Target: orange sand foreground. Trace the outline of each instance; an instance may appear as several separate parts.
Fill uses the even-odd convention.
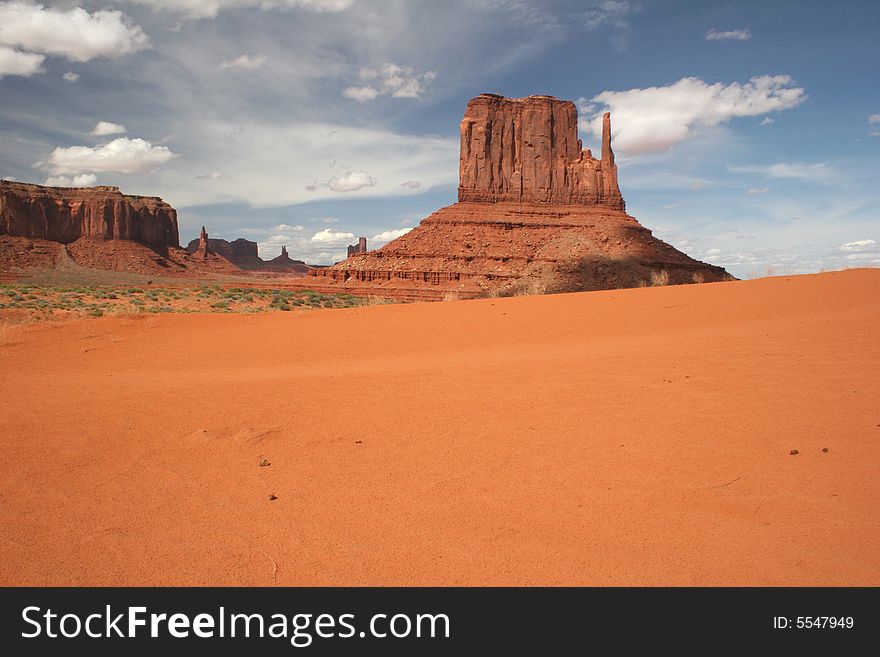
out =
[[[853,271],[741,282],[534,297],[256,315],[157,315],[41,324],[20,329],[0,347],[0,584],[221,585],[662,585],[880,585],[880,270]]]

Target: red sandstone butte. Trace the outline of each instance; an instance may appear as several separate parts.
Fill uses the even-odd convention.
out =
[[[510,99],[492,94],[482,94],[468,103],[460,128],[461,135],[459,201],[490,202],[506,201],[536,203],[602,205],[623,211],[624,205],[617,181],[617,170],[611,148],[610,114],[604,114],[602,141],[602,160],[595,159],[590,150],[584,150],[577,134],[578,112],[573,102],[559,100],[549,96],[533,96],[521,99]]]
[[[577,111],[574,103],[543,95],[514,99],[484,93],[469,102],[459,129],[461,136],[459,202],[435,212],[407,234],[372,252],[351,254],[345,261],[309,273],[353,292],[382,294],[409,299],[439,299],[453,292],[465,297],[496,293],[531,293],[601,289],[671,283],[713,282],[732,278],[724,269],[692,259],[659,239],[626,212],[613,153],[610,114],[604,114],[601,159],[596,159],[577,136]]]
[[[6,235],[58,242],[68,244],[82,238],[113,240],[130,240],[152,247],[177,247],[179,241],[177,215],[175,209],[157,197],[123,195],[117,187],[103,186],[88,188],[59,188],[0,180],[0,235]]]

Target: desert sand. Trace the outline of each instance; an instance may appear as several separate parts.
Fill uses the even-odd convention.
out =
[[[19,585],[880,585],[880,270],[854,271],[686,286],[255,315],[162,315],[73,320],[16,327],[0,347],[0,450],[0,584]]]

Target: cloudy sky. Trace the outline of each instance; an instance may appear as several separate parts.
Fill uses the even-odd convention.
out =
[[[514,97],[547,93],[579,103],[584,146],[597,147],[597,117],[611,109],[622,189],[629,212],[658,235],[692,255],[723,266],[739,277],[880,264],[880,2],[852,1],[514,0],[123,0],[38,2],[0,0],[0,177],[56,185],[117,184],[127,193],[161,196],[179,209],[182,242],[194,238],[203,223],[214,237],[255,239],[264,257],[274,257],[286,243],[293,257],[320,264],[342,258],[345,245],[365,234],[374,247],[395,237],[456,197],[459,124],[467,99],[486,91]]]

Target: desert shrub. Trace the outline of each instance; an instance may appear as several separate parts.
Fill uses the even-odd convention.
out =
[[[651,285],[655,287],[658,286],[666,286],[669,281],[669,275],[667,271],[665,270],[656,271],[656,270],[651,272]]]

